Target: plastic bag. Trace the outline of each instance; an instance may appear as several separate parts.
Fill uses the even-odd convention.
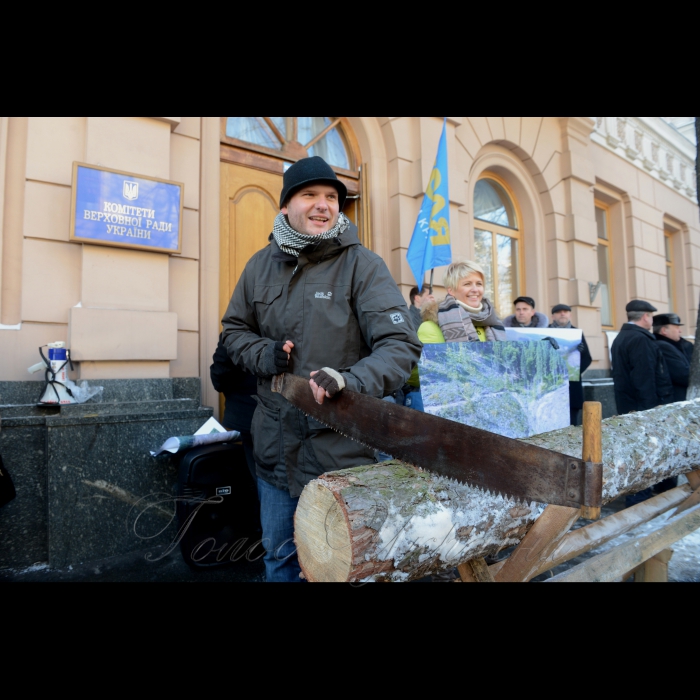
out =
[[[65,381],[66,387],[70,390],[76,402],[80,404],[84,403],[103,394],[104,388],[100,386],[96,387],[91,387],[85,379],[76,384],[70,380]]]

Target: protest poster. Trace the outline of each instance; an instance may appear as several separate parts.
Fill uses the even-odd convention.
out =
[[[493,343],[458,343],[425,345],[419,368],[422,396],[426,412],[440,417],[511,438],[524,438],[567,427],[570,423],[569,402],[569,379],[565,359],[545,343],[497,342]]]
[[[554,338],[559,346],[558,352],[565,360],[569,375],[569,381],[577,382],[581,380],[581,356],[578,348],[582,341],[583,333],[581,329],[527,328],[506,328],[506,334],[509,341],[525,342],[542,341],[548,338]]]

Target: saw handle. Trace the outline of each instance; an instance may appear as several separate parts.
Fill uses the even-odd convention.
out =
[[[285,374],[281,374],[279,375],[273,376],[271,383],[271,389],[272,393],[282,393],[284,385]]]

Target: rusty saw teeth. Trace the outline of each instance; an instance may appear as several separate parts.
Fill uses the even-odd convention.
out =
[[[598,508],[602,506],[602,465],[588,463],[527,443],[498,435],[351,391],[346,389],[322,405],[316,403],[306,379],[288,374],[273,378],[272,391],[280,394],[303,413],[344,436],[373,450],[378,450],[406,463],[457,483],[479,489],[484,493],[525,504],[534,502],[577,508],[583,506]]]

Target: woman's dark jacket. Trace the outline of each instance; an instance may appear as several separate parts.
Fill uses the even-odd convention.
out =
[[[409,318],[405,301],[382,259],[361,245],[353,225],[338,237],[306,248],[298,258],[282,252],[271,235],[269,245],[249,261],[237,286],[223,322],[224,343],[233,362],[259,377],[266,377],[261,356],[268,345],[289,340],[294,343],[289,372],[308,380],[312,371],[329,367],[341,373],[349,390],[383,398],[403,387],[420,358],[422,346]],[[344,437],[304,414],[271,390],[271,376],[258,382],[258,406],[251,424],[258,477],[297,498],[308,483],[324,473],[374,463],[374,451]]]
[[[649,410],[658,406],[673,403],[673,388],[668,370],[658,342],[652,333],[635,324],[626,323],[622,328],[612,347],[612,374],[615,386],[615,392],[618,414],[623,415],[629,413]]]
[[[214,388],[225,396],[225,411],[223,425],[228,429],[243,432],[250,432],[253,415],[257,405],[254,397],[257,393],[257,379],[234,364],[231,360],[220,336],[219,343],[210,370],[210,375]]]
[[[680,344],[661,335],[656,334],[658,346],[663,355],[673,386],[674,402],[678,402],[685,401],[689,384],[690,370],[690,363]]]

